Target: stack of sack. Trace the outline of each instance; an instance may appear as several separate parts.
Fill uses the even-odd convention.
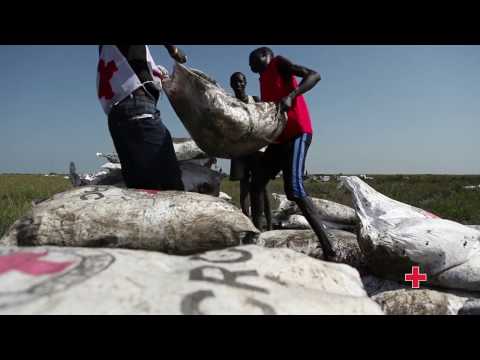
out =
[[[333,261],[349,264],[360,272],[366,290],[370,297],[378,302],[386,314],[480,314],[480,234],[479,227],[472,225],[468,226],[444,219],[421,209],[393,200],[379,193],[357,177],[342,177],[342,182],[352,194],[355,216],[357,220],[356,231],[347,231],[336,229],[337,225],[346,225],[348,217],[338,215],[345,215],[351,212],[338,204],[329,208],[343,211],[336,211],[327,218],[326,201],[315,201],[325,221],[336,256]],[[299,213],[294,204],[281,195],[273,194],[276,204],[275,216],[278,230],[262,233],[257,239],[257,245],[273,248],[289,248],[318,259],[323,259],[323,254],[320,244],[313,231],[307,230],[308,224]],[[428,281],[422,283],[420,289],[412,289],[411,283],[405,281],[405,274],[412,273],[412,266],[419,266],[421,273],[426,273]]]
[[[0,267],[3,271],[0,276],[0,314],[166,314],[170,315],[233,314],[261,315],[316,314],[383,315],[379,306],[367,296],[358,273],[348,265],[328,263],[316,260],[288,249],[267,249],[251,245],[201,253],[191,256],[178,256],[140,250],[49,247],[21,248],[15,247],[0,247]]]
[[[225,193],[219,197],[221,175],[210,169],[215,157],[233,158],[257,151],[275,139],[283,129],[286,119],[274,103],[245,104],[230,96],[205,74],[177,64],[172,77],[165,82],[165,93],[193,139],[176,139],[174,145],[188,192],[123,189],[119,161],[115,155],[97,154],[108,161],[94,176],[72,179],[84,185],[35,203],[30,211],[15,222],[0,240],[0,313],[5,314],[441,314],[472,314],[480,312],[480,233],[478,229],[442,219],[425,211],[391,199],[377,192],[357,177],[342,177],[343,184],[351,191],[354,208],[321,199],[313,199],[325,224],[336,255],[332,262],[324,262],[321,246],[296,205],[281,195],[272,194],[275,202],[274,221],[278,230],[261,233]],[[412,270],[414,265],[429,277],[420,290],[410,289],[403,276]]]
[[[108,186],[85,186],[61,193],[35,205],[30,212],[16,222],[0,241],[0,313],[9,314],[383,314],[381,307],[368,297],[357,270],[347,265],[324,262],[288,249],[270,249],[255,245],[245,245],[256,241],[259,234],[249,219],[237,208],[225,200],[208,195],[184,192],[135,190]]]

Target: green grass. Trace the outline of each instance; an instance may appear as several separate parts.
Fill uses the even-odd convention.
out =
[[[367,181],[371,186],[385,195],[397,200],[432,212],[444,218],[467,224],[480,224],[480,190],[463,190],[464,185],[480,185],[480,176],[414,175],[405,176],[401,175],[372,175],[376,179]],[[42,175],[0,175],[0,237],[13,222],[30,209],[32,200],[49,197],[56,193],[72,188],[70,182],[62,176],[56,176],[46,177]],[[338,183],[332,180],[326,183],[316,182],[306,179],[305,186],[311,196],[330,200],[351,206],[351,196],[346,190],[337,188]],[[228,178],[223,181],[221,191],[229,194],[235,203],[239,206],[239,182],[229,182]],[[283,194],[283,182],[280,178],[269,183],[268,191]]]
[[[71,188],[71,183],[62,176],[52,176],[46,177],[42,175],[0,175],[0,235],[1,237],[12,223],[30,209],[32,200],[50,197],[54,194],[65,190]]]
[[[463,190],[463,186],[480,184],[480,175],[464,175],[460,176],[442,175],[369,175],[375,179],[365,181],[372,187],[385,195],[394,199],[426,210],[444,218],[466,224],[480,224],[480,190]],[[316,182],[309,179],[305,181],[305,188],[311,196],[334,201],[345,205],[352,206],[351,194],[343,188],[338,189],[338,182],[332,180],[328,182]],[[222,190],[232,196],[235,203],[239,204],[238,182],[232,182],[227,179],[222,184]],[[277,179],[269,183],[268,191],[284,194],[282,179]]]

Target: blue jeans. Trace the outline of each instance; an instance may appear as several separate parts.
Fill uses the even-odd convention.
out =
[[[111,136],[122,166],[122,174],[128,188],[163,190],[184,190],[184,185],[181,178],[181,172],[174,149],[170,133],[161,120],[160,113],[156,107],[156,101],[149,97],[145,96],[131,95],[113,108],[108,117],[108,123]],[[146,114],[152,116],[144,118],[135,118]]]

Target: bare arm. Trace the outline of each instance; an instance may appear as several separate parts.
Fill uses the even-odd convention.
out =
[[[320,74],[315,71],[300,65],[294,64],[289,60],[283,57],[279,56],[280,64],[279,62],[280,70],[287,79],[292,75],[302,78],[300,83],[297,88],[292,91],[287,97],[282,100],[282,103],[284,107],[288,108],[292,106],[293,101],[297,96],[305,93],[312,89],[321,79]]]
[[[181,63],[185,63],[187,59],[184,53],[177,47],[173,45],[164,45],[167,50],[172,58],[178,62]]]

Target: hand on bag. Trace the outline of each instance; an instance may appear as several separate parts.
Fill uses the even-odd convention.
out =
[[[185,63],[187,60],[187,58],[183,52],[177,47],[175,47],[173,51],[170,52],[171,57],[175,60],[180,63]]]
[[[293,99],[290,95],[285,97],[280,101],[280,108],[282,111],[286,111],[292,107],[293,105]]]

